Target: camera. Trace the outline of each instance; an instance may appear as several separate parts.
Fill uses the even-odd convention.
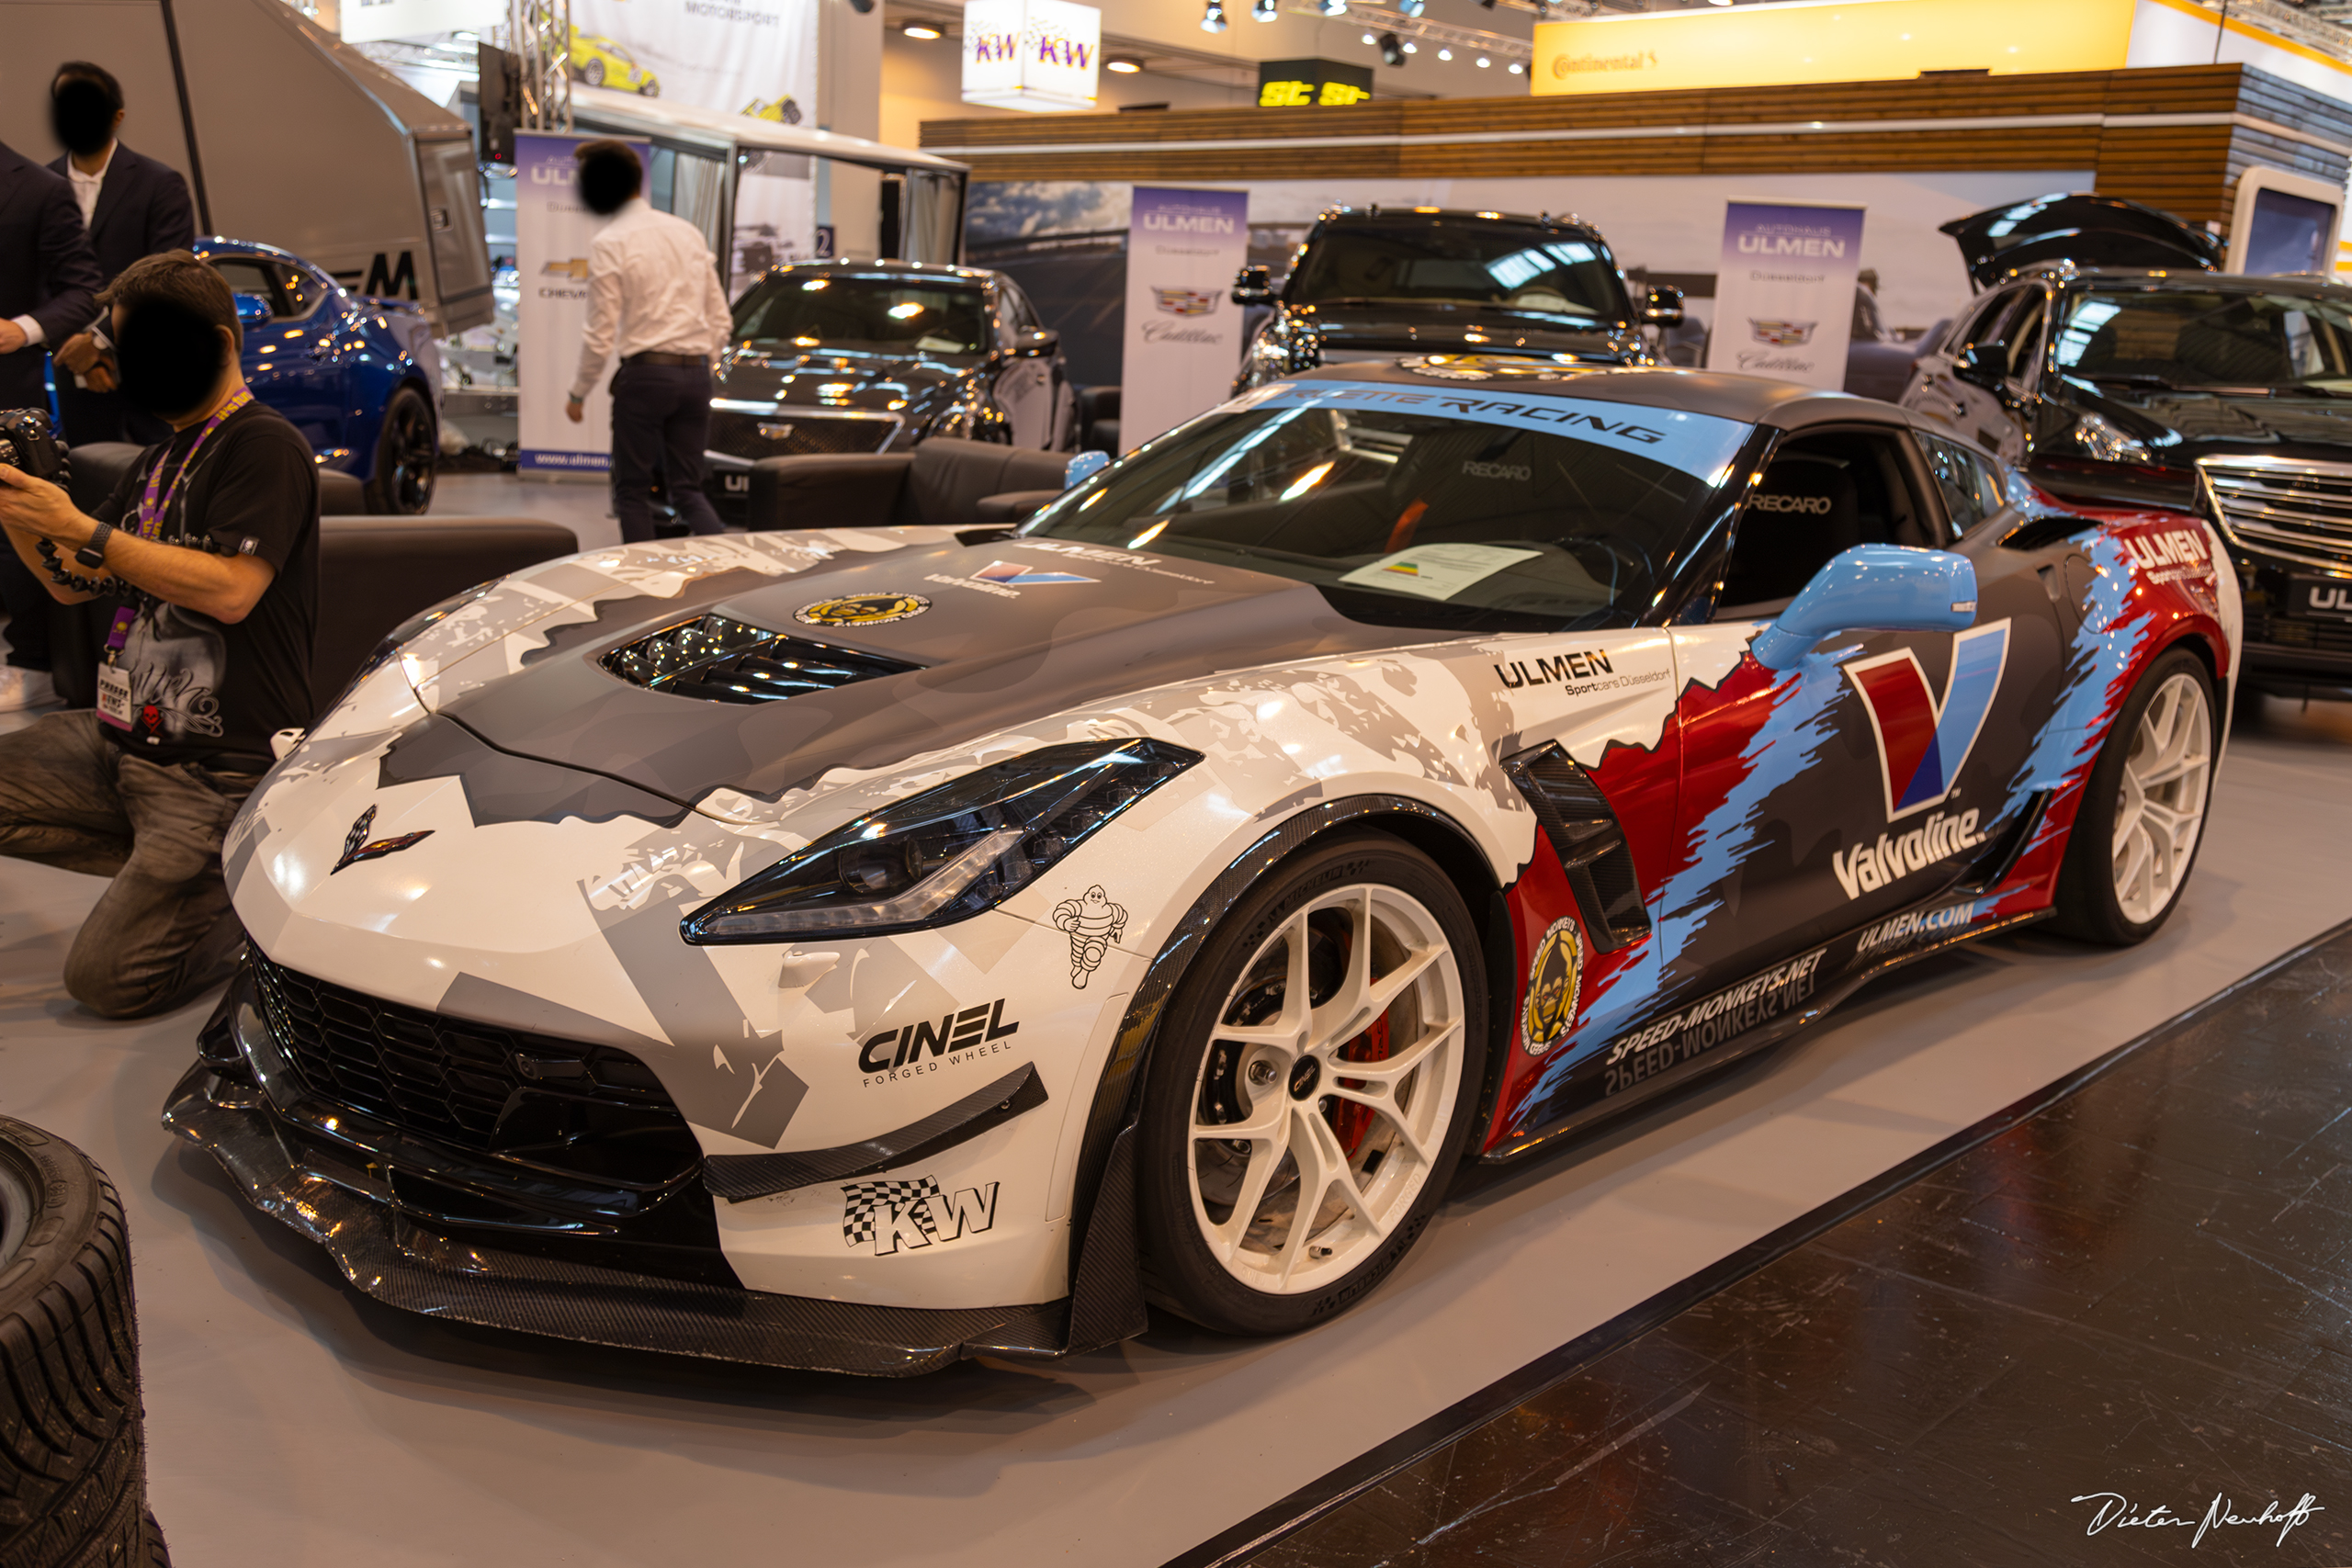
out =
[[[63,484],[68,467],[67,446],[55,434],[46,412],[26,409],[0,411],[0,465],[13,467],[44,480]]]

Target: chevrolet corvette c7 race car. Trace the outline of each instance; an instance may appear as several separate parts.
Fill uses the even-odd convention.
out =
[[[491,583],[405,627],[251,798],[225,848],[251,953],[164,1111],[167,1124],[212,1151],[257,1205],[325,1246],[358,1288],[413,1311],[574,1338],[754,1362],[903,1375],[976,1355],[1049,1357],[1140,1331],[1148,1302],[1237,1334],[1295,1330],[1359,1300],[1404,1258],[1464,1161],[1512,1161],[1791,1033],[1888,966],[2036,919],[2108,943],[2143,938],[2175,908],[2196,852],[2236,666],[2241,612],[2213,530],[2188,513],[2066,510],[1894,406],[1741,377],[1431,356],[1325,368],[1256,389],[1082,481],[1018,531],[842,527],[596,549]]]

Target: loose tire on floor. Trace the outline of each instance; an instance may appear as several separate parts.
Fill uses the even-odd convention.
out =
[[[2068,935],[2115,946],[2137,943],[2157,931],[2177,906],[2195,861],[2209,805],[2218,722],[2212,681],[2200,660],[2186,649],[2175,649],[2157,658],[2129,694],[2089,775],[2059,876],[2053,928]]]
[[[0,1117],[0,1568],[161,1568],[169,1559],[145,1505],[145,1462],[130,1260],[122,1210],[114,1188],[78,1149],[21,1122]]]
[[[368,512],[376,514],[421,514],[429,509],[435,488],[439,457],[437,426],[430,401],[412,384],[397,388],[387,403],[364,494]]]
[[[1366,832],[1314,845],[1274,869],[1237,905],[1208,940],[1170,1004],[1148,1066],[1139,1136],[1138,1207],[1145,1240],[1147,1289],[1154,1302],[1211,1329],[1250,1336],[1290,1332],[1328,1316],[1366,1296],[1409,1251],[1448,1187],[1466,1144],[1484,1072],[1487,1004],[1476,927],[1454,886],[1426,855],[1389,836]]]

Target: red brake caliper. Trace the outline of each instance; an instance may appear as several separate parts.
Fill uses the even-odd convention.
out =
[[[1336,1103],[1331,1113],[1331,1123],[1348,1156],[1351,1159],[1373,1123],[1374,1111],[1369,1107],[1344,1100]],[[1385,1014],[1343,1047],[1338,1055],[1341,1061],[1370,1062],[1386,1060],[1390,1054],[1388,1021]],[[1340,1077],[1335,1081],[1340,1087],[1362,1088],[1362,1081]]]

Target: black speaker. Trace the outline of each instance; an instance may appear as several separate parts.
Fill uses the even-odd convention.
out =
[[[478,86],[480,118],[479,155],[481,163],[512,166],[515,161],[515,137],[522,115],[523,96],[520,61],[514,54],[485,43],[478,43]]]

